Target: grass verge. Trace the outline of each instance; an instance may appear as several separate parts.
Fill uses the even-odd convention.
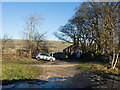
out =
[[[116,67],[114,70],[110,69],[106,69],[108,68],[104,65],[100,63],[99,64],[97,63],[82,63],[78,65],[77,68],[81,70],[92,72],[101,76],[104,78],[112,79],[116,80],[120,80],[120,69]]]
[[[15,64],[17,65],[9,64],[7,64],[7,66],[5,65],[2,66],[2,79],[4,80],[5,78],[5,80],[20,79],[33,79],[37,77],[41,74],[41,70],[37,67],[34,66],[20,65]]]
[[[38,62],[38,60],[30,58],[25,59],[17,58],[13,60],[2,60],[2,64],[41,64],[43,61],[44,63],[48,61],[40,60]]]
[[[39,76],[42,72],[42,68],[35,66],[31,66],[26,64],[33,63],[40,63],[40,61],[38,61],[31,59],[28,60],[28,59],[24,60],[23,61],[21,60],[3,60],[2,63],[2,80],[11,80],[15,79],[13,80],[26,79],[34,79]]]

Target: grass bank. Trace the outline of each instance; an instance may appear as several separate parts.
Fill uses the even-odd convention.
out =
[[[100,63],[96,63],[90,62],[88,63],[82,63],[77,66],[78,69],[86,71],[92,72],[101,76],[104,78],[112,79],[116,80],[120,80],[120,68],[118,68],[119,66],[118,64],[114,70],[110,69],[107,68],[105,64]]]
[[[35,64],[33,63],[38,64],[42,62],[46,62],[44,61],[38,61],[34,59],[29,59],[23,60],[17,59],[15,60],[2,60],[2,80],[11,80],[15,79],[13,80],[26,79],[34,79],[39,76],[42,72],[42,68],[35,66],[31,66],[27,64]]]
[[[18,57],[17,57],[13,60],[9,60],[11,59],[6,60],[2,60],[2,64],[38,64],[47,62],[48,61],[40,60],[38,62],[38,60],[30,58],[23,59]]]

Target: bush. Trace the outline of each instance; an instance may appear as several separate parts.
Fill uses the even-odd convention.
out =
[[[28,52],[27,50],[17,50],[17,55],[15,55],[23,59],[30,58],[31,57]]]
[[[92,60],[94,58],[95,54],[95,52],[93,51],[89,51],[87,52],[82,54],[82,57],[86,59]]]

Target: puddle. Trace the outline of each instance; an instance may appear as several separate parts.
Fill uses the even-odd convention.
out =
[[[48,79],[48,82],[44,82],[42,81],[40,82],[36,81],[38,82],[31,81],[25,82],[21,82],[13,84],[7,85],[2,86],[2,88],[71,88],[65,85],[64,86],[64,82],[65,82],[70,78],[68,77],[63,77],[65,78],[59,77],[52,77]]]
[[[73,77],[72,78],[70,77],[66,77],[62,76],[64,77],[52,77],[48,78],[48,81],[38,80],[34,80],[28,81],[20,82],[13,84],[5,85],[1,87],[4,88],[71,88],[76,87],[74,85],[72,86],[69,84],[73,82],[71,82]],[[90,77],[91,75],[92,74],[88,71],[86,71],[82,73],[84,76]]]
[[[47,80],[49,81],[57,82],[60,81],[64,81],[70,79],[69,77],[52,77]]]

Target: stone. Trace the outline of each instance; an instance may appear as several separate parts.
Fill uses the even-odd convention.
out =
[[[94,82],[96,80],[92,79],[91,81]]]

